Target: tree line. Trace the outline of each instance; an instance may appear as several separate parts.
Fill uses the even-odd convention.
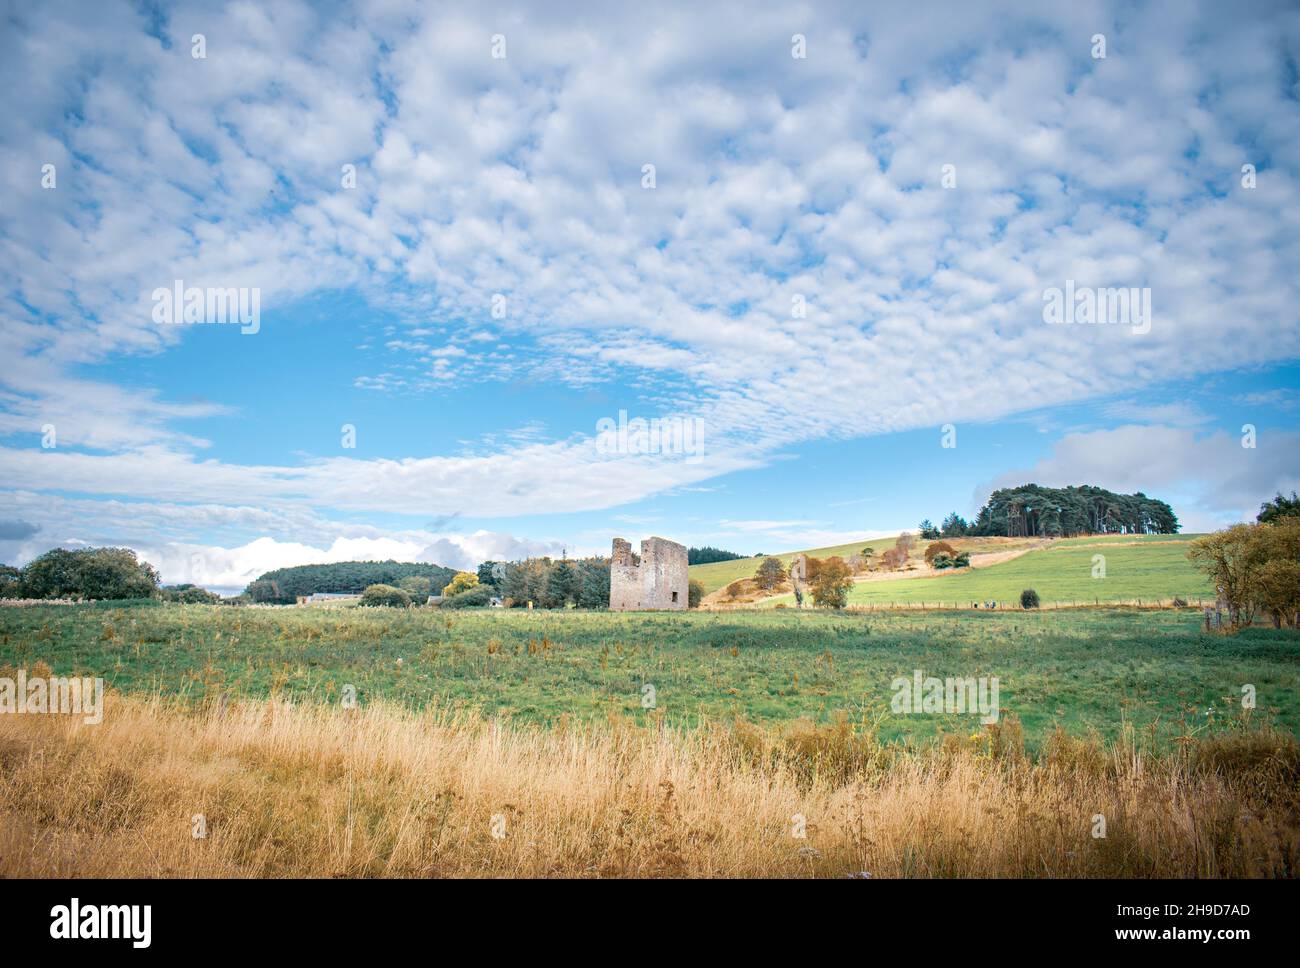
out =
[[[405,578],[422,578],[427,584],[413,584],[407,594],[418,594],[423,590],[423,600],[449,583],[456,573],[453,569],[434,564],[388,561],[353,561],[295,566],[265,572],[246,587],[244,594],[251,602],[271,604],[294,604],[299,596],[308,596],[315,593],[361,594],[372,585],[400,586]]]
[[[698,548],[694,547],[688,548],[688,565],[694,565],[741,559],[748,556],[708,546]]]

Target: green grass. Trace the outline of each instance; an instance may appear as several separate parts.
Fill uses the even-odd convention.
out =
[[[993,600],[1005,605],[1018,605],[1021,591],[1030,587],[1038,592],[1043,605],[1170,600],[1177,595],[1194,604],[1200,598],[1213,598],[1213,585],[1186,559],[1187,544],[1183,541],[1159,540],[1161,535],[1136,540],[1131,535],[1122,540],[1068,539],[999,564],[977,569],[962,569],[945,574],[888,581],[860,582],[849,592],[849,605],[930,604],[968,605]],[[1105,577],[1093,578],[1094,555],[1105,556]],[[793,603],[793,596],[783,596],[763,604]]]
[[[121,691],[185,694],[198,701],[220,692],[334,702],[345,684],[356,685],[362,703],[381,695],[417,707],[431,702],[530,723],[627,717],[642,723],[658,716],[680,723],[739,718],[758,722],[880,718],[882,737],[919,739],[940,732],[980,729],[974,717],[892,715],[890,681],[917,669],[934,676],[999,676],[1002,708],[1020,717],[1033,743],[1058,723],[1074,733],[1092,728],[1112,737],[1125,719],[1139,726],[1156,722],[1166,738],[1214,718],[1238,710],[1242,684],[1256,685],[1260,714],[1294,733],[1300,728],[1300,634],[1253,628],[1231,637],[1204,634],[1193,610],[1096,609],[1048,612],[832,613],[787,610],[720,613],[444,612],[433,610],[255,608],[159,605],[116,607],[101,605],[0,608],[0,666],[28,668],[43,659],[59,674],[102,676]],[[654,684],[658,710],[642,709],[642,685]]]

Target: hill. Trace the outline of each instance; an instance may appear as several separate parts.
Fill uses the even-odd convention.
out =
[[[1186,559],[1187,546],[1196,535],[1113,535],[1042,541],[1021,549],[1015,557],[982,567],[935,573],[926,571],[904,576],[873,574],[857,582],[849,592],[848,605],[945,604],[962,606],[994,600],[1007,605],[1017,603],[1022,589],[1035,588],[1044,605],[1105,602],[1168,601],[1177,596],[1191,602],[1214,596],[1210,581]],[[793,604],[793,595],[764,600],[764,605]],[[1104,557],[1104,575],[1093,576],[1098,554]],[[979,565],[980,548],[973,548],[975,565]],[[964,547],[970,538],[953,542]]]
[[[701,581],[707,595],[739,579],[752,578],[764,556],[759,556],[689,567],[689,578]],[[774,555],[786,566],[800,553],[817,558],[838,556],[846,558],[869,547],[878,555],[894,545],[897,535],[873,538],[865,538],[856,542],[801,551],[792,551]],[[1031,547],[1037,544],[1037,539],[1017,538],[968,538],[955,542],[975,554],[987,551],[1003,552]],[[918,559],[930,542],[918,540],[915,554]]]
[[[248,586],[245,592],[257,602],[293,603],[298,596],[320,592],[359,593],[371,584],[382,583],[395,585],[404,578],[415,576],[428,578],[434,591],[439,592],[456,574],[455,570],[434,564],[388,561],[354,561],[295,566],[266,572]]]

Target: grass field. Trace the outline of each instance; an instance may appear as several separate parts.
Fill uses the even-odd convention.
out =
[[[1231,636],[1202,633],[1194,610],[1105,608],[1038,612],[833,613],[786,610],[652,614],[413,610],[97,604],[0,608],[0,678],[15,673],[104,676],[110,685],[102,723],[88,726],[77,716],[0,715],[0,877],[648,877],[1295,877],[1300,868],[1300,634],[1253,627]],[[891,680],[916,669],[933,676],[998,676],[1001,716],[990,726],[971,716],[892,713]],[[1256,688],[1258,708],[1245,713],[1239,698],[1246,683]],[[338,701],[347,683],[358,687],[357,709]],[[642,708],[645,684],[655,686],[655,709]],[[1092,836],[1097,813],[1107,818],[1106,838]]]
[[[690,725],[706,720],[779,724],[793,720],[873,722],[884,739],[924,737],[979,728],[974,717],[891,715],[891,680],[919,669],[933,676],[999,676],[1002,708],[1020,717],[1032,748],[1057,724],[1076,734],[1093,729],[1114,737],[1124,720],[1142,727],[1155,721],[1166,738],[1186,734],[1238,705],[1243,683],[1257,686],[1260,718],[1274,719],[1292,734],[1300,730],[1300,635],[1254,627],[1232,637],[1204,634],[1194,610],[1093,609],[1046,612],[940,612],[844,614],[787,610],[718,613],[442,612],[431,610],[260,608],[88,605],[0,608],[0,666],[29,668],[43,660],[58,674],[102,676],[118,691],[206,699],[220,693],[255,698],[277,696],[336,704],[345,685],[355,685],[362,705],[382,699],[407,707],[472,712],[522,723],[555,725],[565,720],[655,722]],[[643,708],[644,685],[655,687],[655,709]]]
[[[1128,728],[1111,743],[1053,735],[1037,757],[1024,756],[1014,722],[915,751],[882,744],[868,729],[800,727],[775,736],[728,724],[684,731],[618,723],[539,729],[376,703],[349,712],[334,705],[266,701],[188,706],[158,699],[112,696],[104,723],[90,727],[71,717],[0,715],[0,877],[847,877],[1295,877],[1300,869],[1300,749],[1291,735],[1237,723],[1154,752],[1143,733]],[[1106,820],[1105,838],[1094,837],[1098,813]]]
[[[1043,604],[1087,604],[1113,602],[1166,601],[1179,597],[1190,602],[1213,597],[1211,582],[1186,559],[1189,538],[1182,536],[1152,536],[1139,538],[1111,535],[1112,539],[1067,539],[998,564],[900,580],[858,582],[849,593],[849,605],[878,605],[923,603],[968,606],[973,602],[997,601],[1003,605],[1018,605],[1021,590],[1031,588],[1037,591]],[[1094,556],[1104,556],[1105,577],[1094,577]],[[765,605],[794,604],[792,594],[765,601]]]

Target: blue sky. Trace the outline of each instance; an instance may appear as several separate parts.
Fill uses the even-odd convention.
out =
[[[838,543],[976,509],[993,486],[1090,483],[1165,497],[1193,531],[1248,518],[1274,491],[1300,487],[1300,182],[1300,15],[1288,4],[1005,4],[996,17],[967,5],[678,4],[621,13],[582,3],[562,11],[492,3],[458,8],[391,1],[366,4],[56,4],[8,12],[0,44],[0,80],[9,91],[0,132],[0,560],[20,564],[54,545],[126,544],[160,567],[165,579],[235,590],[268,567],[356,557],[400,557],[467,567],[486,558],[607,552],[611,537],[657,535],[749,553]],[[154,293],[184,285],[258,292],[258,327],[158,323]],[[1050,325],[1043,314],[1048,292],[1066,287],[1149,290],[1151,319],[1103,325]],[[623,413],[699,428],[689,454],[622,452],[597,427]]]

